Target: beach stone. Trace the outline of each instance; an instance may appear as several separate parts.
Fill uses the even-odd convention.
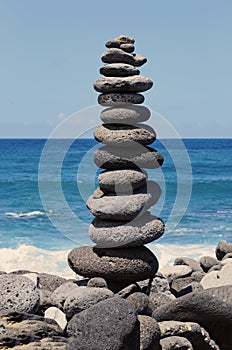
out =
[[[139,188],[145,184],[147,179],[147,174],[145,171],[129,169],[123,169],[119,170],[109,171],[104,171],[98,175],[98,183],[101,189],[105,190],[109,192],[124,193],[132,192],[133,194],[133,190]]]
[[[92,241],[100,247],[134,247],[143,245],[158,239],[163,235],[164,231],[164,225],[163,221],[156,217],[150,214],[150,212],[146,212],[145,214],[141,216],[130,222],[120,221],[104,220],[96,218],[92,222],[89,227],[89,235]]]
[[[67,324],[66,316],[61,310],[56,307],[49,307],[45,312],[44,316],[47,320],[47,318],[52,319],[59,325],[62,330],[64,330]]]
[[[140,71],[132,65],[123,63],[110,63],[112,64],[107,64],[101,67],[100,70],[100,74],[101,74],[108,77],[126,77],[130,76],[139,75],[140,73]]]
[[[215,294],[204,289],[203,291],[191,293],[183,296],[175,300],[168,304],[162,306],[155,310],[152,315],[158,322],[174,320],[177,321],[189,321],[198,323],[207,330],[220,349],[227,350],[231,349],[232,339],[231,326],[232,328],[232,303],[223,300]]]
[[[193,273],[195,271],[202,271],[202,268],[200,264],[197,260],[187,257],[177,257],[174,262],[174,265],[184,265],[188,266],[192,269]]]
[[[152,143],[156,140],[156,135],[155,131],[151,128],[143,124],[132,125],[105,124],[97,126],[94,131],[94,136],[97,141],[105,144],[112,145],[129,145],[134,143],[138,143],[143,145],[147,145]]]
[[[107,124],[113,123],[114,124],[124,124],[133,125],[138,123],[147,121],[150,117],[151,113],[149,109],[144,106],[134,106],[130,104],[126,105],[125,103],[125,106],[113,107],[105,109],[101,112],[100,117],[103,122]]]
[[[44,273],[40,273],[39,276],[39,288],[48,290],[52,292],[57,288],[64,283],[66,283],[68,280],[62,277],[55,275]]]
[[[219,348],[211,338],[207,331],[197,323],[190,322],[168,321],[159,322],[161,334],[161,338],[171,337],[174,336],[183,337],[189,340],[192,345],[194,349],[207,350],[220,350]]]
[[[118,291],[118,292],[114,295],[122,298],[126,298],[130,295],[136,292],[141,292],[141,290],[138,284],[139,283],[135,283],[131,284],[122,289]]]
[[[213,266],[218,265],[219,265],[219,261],[213,257],[209,256],[204,256],[200,258],[200,264],[204,272],[208,272]]]
[[[138,315],[138,319],[140,323],[140,350],[160,350],[160,329],[158,323],[152,318],[148,316],[144,315]]]
[[[154,311],[160,307],[167,304],[172,302],[172,301],[176,299],[169,291],[169,293],[165,292],[156,292],[158,293],[152,292],[149,296],[149,306],[152,311]]]
[[[77,283],[73,281],[69,281],[61,285],[57,288],[55,289],[50,298],[52,303],[59,308],[62,309],[65,302],[65,301],[70,294],[75,293],[78,288],[80,288]]]
[[[227,303],[232,304],[232,286],[230,285],[225,285],[223,286],[215,287],[207,289],[207,293],[210,294],[212,294],[214,298],[215,297]]]
[[[153,169],[162,166],[163,162],[163,156],[159,152],[152,148],[137,144],[133,147],[114,147],[106,145],[96,150],[94,156],[94,161],[97,166],[104,169],[110,170],[129,169],[144,168]]]
[[[147,295],[143,293],[139,292],[135,292],[131,294],[126,299],[130,301],[130,302],[134,304],[136,311],[138,315],[147,315],[148,309],[149,299]]]
[[[169,336],[171,337],[167,337],[160,340],[161,349],[164,350],[173,350],[177,349],[186,350],[194,350],[192,345],[189,340],[183,337],[175,336]]]
[[[52,337],[48,338],[44,338],[40,340],[26,344],[18,345],[12,348],[14,350],[60,350],[67,350],[67,342],[68,340],[64,337]]]
[[[100,94],[98,97],[98,103],[103,106],[110,106],[119,105],[126,104],[124,105],[131,104],[141,104],[143,103],[145,98],[144,97],[142,94],[134,93],[107,93],[103,94]]]
[[[221,269],[223,265],[222,264],[218,265],[220,264],[216,265],[213,265],[208,271],[208,273],[212,271],[217,271],[221,270]]]
[[[117,48],[124,44],[129,45],[133,45],[135,43],[135,39],[129,37],[124,35],[120,35],[120,36],[106,42],[105,46],[108,48]]]
[[[5,275],[0,275],[0,315],[6,315],[13,312],[30,313],[35,313],[39,307],[40,297],[39,292],[34,283],[29,279],[20,275],[7,275],[3,274]]]
[[[52,302],[51,299],[52,292],[44,289],[39,289],[40,300],[40,304],[39,309],[37,312],[37,314],[42,315],[44,315],[45,310],[52,306]]]
[[[133,55],[129,53],[128,53],[123,50],[119,48],[110,48],[102,54],[101,59],[104,63],[127,63],[133,65],[135,65],[135,61],[136,61]]]
[[[75,314],[80,312],[92,306],[101,301],[114,296],[114,293],[110,291],[111,290],[105,288],[85,287],[79,287],[79,288],[74,291],[75,292],[70,293],[66,299],[64,304],[63,309],[66,315],[69,319]]]
[[[147,62],[147,58],[143,56],[140,54],[136,54],[134,55],[133,53],[134,58],[134,62],[133,65],[139,67],[146,63]]]
[[[169,281],[172,281],[177,278],[180,278],[188,276],[192,273],[192,269],[188,266],[184,265],[175,265],[173,266],[167,266],[160,269],[159,272],[161,273],[168,278]]]
[[[232,253],[227,253],[222,259],[223,262],[225,259],[232,259]]]
[[[140,350],[139,331],[139,323],[136,312],[133,305],[128,301],[124,299],[115,297],[109,299],[102,301],[91,307],[73,316],[73,317],[68,324],[67,329],[67,334],[69,337],[69,349],[72,350],[76,349],[81,350],[91,349],[98,350],[125,350]]]
[[[222,260],[224,256],[228,253],[232,253],[232,244],[227,243],[227,242],[223,240],[219,242],[216,248],[216,256],[218,260]]]
[[[105,279],[98,277],[93,278],[89,279],[88,284],[87,282],[87,287],[105,288],[109,288],[108,287],[107,283]]]
[[[108,77],[100,78],[95,81],[93,86],[95,90],[101,93],[116,93],[114,92],[127,93],[129,92],[134,93],[143,92],[149,90],[153,85],[153,83],[151,79],[143,76],[137,75],[136,76],[116,77]]]
[[[120,47],[120,49],[124,50],[126,52],[131,53],[135,50],[135,46],[132,44],[121,44]]]
[[[203,289],[202,285],[198,282],[194,282],[196,281],[192,282],[178,291],[177,291],[172,288],[171,289],[172,292],[177,298],[187,294],[189,293],[196,292],[203,290]]]
[[[227,264],[223,266],[220,271],[212,271],[206,274],[202,279],[200,283],[204,289],[226,285],[232,285],[232,266],[231,264]]]
[[[203,277],[205,276],[205,272],[203,270],[201,271],[193,271],[193,274],[192,272],[191,277],[195,280],[193,281],[200,282]]]
[[[124,282],[130,284],[140,280],[143,280],[154,276],[158,269],[158,262],[154,254],[147,248],[143,246],[138,248],[112,248],[104,249],[88,246],[82,246],[84,247],[75,248],[68,254],[68,263],[71,269],[80,275],[87,277],[100,277],[104,278],[108,281],[109,280],[122,283]]]

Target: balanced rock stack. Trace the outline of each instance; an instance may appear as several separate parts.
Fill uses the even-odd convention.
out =
[[[164,233],[164,222],[150,213],[148,209],[157,202],[161,194],[161,190],[158,184],[148,180],[148,176],[144,168],[152,169],[160,167],[163,162],[163,157],[159,152],[147,145],[154,143],[157,135],[152,128],[142,123],[150,118],[150,111],[145,106],[136,106],[144,101],[144,96],[139,93],[151,88],[153,83],[149,78],[141,76],[138,68],[148,60],[141,55],[133,54],[134,48],[134,39],[125,36],[121,36],[106,43],[108,50],[103,53],[102,60],[105,64],[100,71],[105,77],[96,80],[94,84],[95,90],[101,93],[98,98],[99,105],[109,107],[103,110],[100,117],[104,124],[97,127],[94,133],[95,139],[104,144],[95,153],[95,164],[103,170],[98,177],[99,186],[87,201],[87,206],[95,218],[89,226],[89,236],[96,245],[76,248],[71,251],[68,257],[69,266],[78,274],[85,277],[103,277],[107,282],[120,286],[151,278],[155,275],[158,269],[158,262],[154,254],[144,245],[157,239]]]

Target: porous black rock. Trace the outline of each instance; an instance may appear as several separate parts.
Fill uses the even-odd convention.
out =
[[[140,71],[132,65],[123,63],[110,63],[112,64],[107,64],[100,68],[100,74],[101,74],[108,77],[123,77],[130,76],[139,75]]]
[[[125,104],[125,105],[132,104],[140,104],[144,102],[144,97],[142,94],[136,93],[117,93],[111,92],[113,93],[108,93],[100,94],[98,97],[98,103],[103,106],[115,106]]]
[[[108,77],[100,78],[95,81],[93,86],[95,90],[101,93],[114,93],[118,92],[123,93],[137,93],[146,91],[150,89],[153,85],[153,83],[151,79],[143,76],[137,75],[133,75],[135,76],[117,77]]]

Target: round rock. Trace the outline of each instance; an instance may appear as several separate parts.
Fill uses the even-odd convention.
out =
[[[134,143],[138,143],[144,145],[148,145],[154,142],[156,138],[156,134],[153,129],[143,124],[131,126],[132,125],[120,125],[104,124],[97,127],[94,132],[94,136],[97,141],[105,144],[112,145],[129,145]]]
[[[133,45],[135,43],[135,39],[129,37],[124,35],[121,35],[113,39],[106,42],[105,46],[108,48],[117,48],[124,44],[129,45]]]
[[[132,93],[107,93],[103,94],[100,94],[98,97],[98,103],[103,106],[109,106],[125,104],[142,104],[144,101],[144,96],[140,94]]]
[[[125,51],[125,52],[132,53],[135,49],[134,45],[132,44],[121,44],[119,48]]]
[[[163,162],[163,158],[161,154],[153,148],[147,147],[137,144],[133,147],[115,147],[107,145],[99,148],[95,152],[94,157],[94,161],[97,166],[104,169],[111,170],[127,169],[142,168],[154,169],[162,166]]]
[[[159,350],[160,348],[160,329],[158,323],[152,318],[148,316],[142,315],[138,315],[138,319],[140,323],[140,349],[143,350]]]
[[[143,106],[134,106],[130,105],[126,106],[127,105],[120,107],[115,107],[104,109],[101,113],[100,117],[103,122],[107,124],[124,124],[133,125],[138,123],[147,121],[150,117],[151,114],[149,109]]]
[[[5,315],[13,312],[24,313],[35,313],[39,307],[40,295],[38,290],[34,284],[31,280],[25,277],[18,275],[0,275],[0,314]]]
[[[154,254],[147,248],[143,246],[138,248],[111,248],[107,249],[88,246],[84,246],[82,247],[75,248],[68,254],[68,263],[72,270],[82,276],[89,277],[101,277],[113,281],[120,282],[133,283],[137,281],[146,279],[154,276],[158,269],[158,262]]]
[[[105,171],[98,175],[98,182],[101,189],[111,192],[122,193],[133,193],[133,190],[137,189],[145,184],[147,179],[147,174],[143,171],[130,169],[122,170],[109,171]]]
[[[161,220],[147,212],[142,216],[128,223],[117,221],[104,220],[96,218],[93,220],[89,227],[89,235],[92,241],[100,247],[131,247],[140,246],[151,242],[158,239],[163,235],[164,231],[164,224]]]
[[[225,255],[229,253],[232,253],[232,244],[227,243],[227,242],[223,240],[219,242],[216,248],[216,256],[218,260],[222,260]]]
[[[94,89],[99,92],[104,93],[109,93],[122,92],[120,93],[130,92],[134,93],[147,91],[148,90],[152,87],[153,83],[151,79],[143,76],[140,76],[136,75],[138,76],[120,77],[109,77],[101,78],[97,79],[94,83]]]
[[[126,77],[130,76],[139,75],[140,73],[140,71],[138,69],[131,65],[123,63],[110,63],[112,64],[107,64],[100,68],[100,74],[101,74],[107,77]]]

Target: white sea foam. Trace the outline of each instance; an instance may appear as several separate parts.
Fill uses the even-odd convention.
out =
[[[26,217],[28,218],[32,218],[40,216],[47,216],[47,214],[45,212],[41,211],[29,211],[31,212],[21,213],[9,212],[5,213],[5,215],[10,217],[17,218],[22,218]]]
[[[74,272],[69,267],[67,261],[67,256],[70,250],[55,251],[51,251],[27,245],[21,245],[16,248],[4,248],[0,249],[1,262],[0,263],[0,270],[7,272],[9,272],[20,269],[25,269],[36,272],[42,272],[54,274],[68,278],[74,278],[75,276]],[[215,246],[197,245],[179,245],[157,244],[152,243],[147,246],[155,253],[158,259],[160,267],[164,267],[168,265],[172,265],[176,257],[181,256],[185,256],[197,259],[204,255],[215,256]]]

